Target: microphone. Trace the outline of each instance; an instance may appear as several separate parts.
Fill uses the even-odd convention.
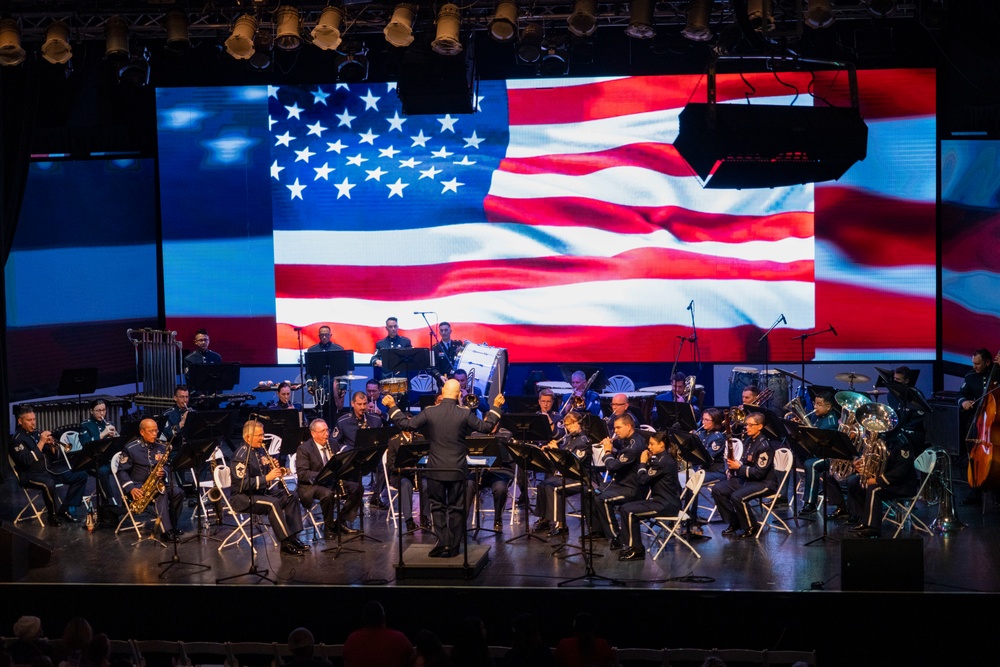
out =
[[[304,327],[293,327],[293,331],[297,332],[303,330]]]
[[[436,314],[435,311],[414,311],[413,314],[418,315],[432,314]]]
[[[690,311],[693,309],[694,301],[693,299],[692,299],[686,309]]]
[[[828,323],[829,328],[832,333],[836,336],[838,336],[838,335],[835,329],[832,325]]]
[[[787,325],[787,321],[784,314],[781,314],[781,322]]]

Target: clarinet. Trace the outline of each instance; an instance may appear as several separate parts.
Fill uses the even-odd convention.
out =
[[[291,492],[284,479],[284,475],[288,474],[289,470],[283,467],[272,457],[269,454],[265,448],[261,447],[260,449],[262,453],[261,455],[266,465],[268,465],[271,469],[278,470],[281,472],[280,476],[276,480],[285,491],[286,495],[291,496]]]

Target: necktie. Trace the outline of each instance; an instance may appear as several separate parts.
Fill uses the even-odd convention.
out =
[[[328,444],[321,447],[321,456],[324,466],[329,460],[331,452]]]

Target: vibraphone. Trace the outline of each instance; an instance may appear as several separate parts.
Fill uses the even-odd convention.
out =
[[[77,425],[90,417],[88,406],[94,399],[102,399],[106,404],[108,409],[106,420],[114,425],[121,432],[122,418],[131,410],[132,404],[131,398],[106,395],[96,395],[79,399],[47,400],[23,403],[14,407],[14,415],[22,406],[31,406],[36,414],[38,429],[44,431],[72,425]]]

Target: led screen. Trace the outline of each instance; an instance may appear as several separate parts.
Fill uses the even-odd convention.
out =
[[[480,82],[480,112],[473,115],[404,116],[393,83],[158,90],[162,191],[184,195],[163,198],[165,296],[168,327],[190,334],[199,326],[235,345],[243,361],[293,363],[299,347],[314,344],[319,324],[332,324],[334,340],[349,349],[370,353],[388,316],[398,316],[402,333],[425,345],[429,340],[424,318],[450,321],[457,337],[508,349],[512,362],[659,362],[672,360],[676,336],[697,332],[703,361],[737,361],[762,355],[762,334],[778,321],[769,338],[771,360],[799,360],[797,335],[833,324],[839,334],[808,339],[806,359],[932,359],[935,352],[935,79],[930,69],[859,72],[862,114],[869,126],[868,157],[835,183],[754,190],[704,190],[673,147],[679,111],[693,98],[704,99],[705,78],[690,76]],[[728,103],[846,105],[849,97],[845,73],[720,76],[719,100]]]
[[[125,383],[135,379],[135,350],[125,334],[128,328],[155,327],[158,311],[155,188],[154,161],[145,159],[34,162],[30,167],[12,250],[5,267],[8,332],[7,362],[10,376],[9,385],[15,400],[55,394],[63,369],[99,368],[99,388]]]
[[[942,229],[942,337],[943,359],[968,365],[974,350],[984,347],[995,351],[997,331],[1000,327],[1000,309],[996,297],[1000,290],[996,252],[1000,239],[1000,141],[951,140],[941,142]]]

